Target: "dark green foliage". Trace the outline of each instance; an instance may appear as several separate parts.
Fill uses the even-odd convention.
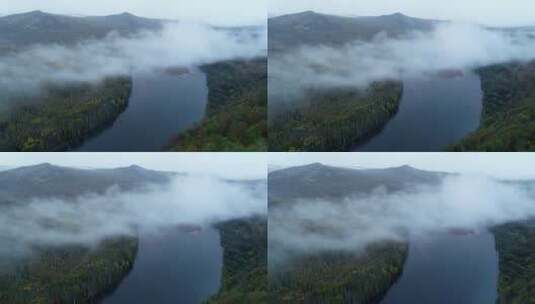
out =
[[[227,61],[208,65],[203,68],[207,75],[207,81],[209,90],[207,116],[198,126],[182,134],[175,141],[169,149],[175,151],[267,151],[267,62],[266,57],[247,61],[243,60]]]
[[[0,120],[0,150],[7,151],[61,151],[68,150],[78,145],[85,139],[112,122],[126,109],[132,86],[132,79],[125,77],[108,78],[98,85],[80,84],[61,87],[50,87],[46,96],[37,101],[23,102],[11,109],[9,114]]]
[[[354,89],[347,89],[331,90],[327,92],[315,92],[308,95],[308,103],[303,103],[293,110],[278,110],[274,112],[270,111],[269,132],[270,151],[345,151],[349,149],[357,142],[365,139],[381,129],[392,116],[397,112],[402,93],[402,86],[399,82],[388,81],[373,84],[364,92]]]
[[[482,120],[480,128],[449,149],[455,151],[535,151],[535,61],[525,64],[512,63],[491,66],[480,69],[479,73],[481,77],[483,94],[484,94]]]
[[[38,304],[81,303],[94,303],[106,292],[111,290],[119,284],[122,279],[132,268],[137,253],[138,239],[126,238],[104,241],[97,249],[91,249],[76,247],[42,250],[28,261],[18,266],[16,271],[7,273],[0,271],[0,303],[21,304],[33,303]]]
[[[377,303],[401,274],[404,263],[408,253],[408,245],[400,243],[388,243],[371,246],[364,253],[334,252],[296,257],[288,262],[285,269],[270,270],[270,303]]]
[[[221,235],[221,241],[224,252],[223,280],[220,292],[214,297],[207,302],[209,303],[232,304],[267,303],[267,218],[252,217],[254,218],[234,220],[222,223],[218,225]]]
[[[499,256],[499,276],[498,289],[499,297],[497,303],[502,304],[531,304],[535,303],[535,222],[531,221],[526,223],[510,223],[493,228],[493,232],[495,236],[496,246]]]

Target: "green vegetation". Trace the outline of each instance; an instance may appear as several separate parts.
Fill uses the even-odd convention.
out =
[[[34,257],[18,266],[16,271],[0,271],[0,303],[21,304],[89,303],[93,303],[107,292],[117,286],[125,275],[131,270],[137,253],[138,239],[126,238],[104,241],[95,249],[76,247],[42,250]]]
[[[402,83],[391,81],[386,81],[373,84],[363,92],[355,89],[337,90],[331,90],[327,92],[309,92],[309,102],[303,103],[293,110],[274,110],[273,115],[270,108],[269,135],[270,151],[345,151],[351,148],[354,144],[367,138],[380,130],[397,111],[402,94]]]
[[[180,135],[173,142],[169,149],[175,151],[267,151],[267,58],[261,58],[247,61],[243,60],[227,61],[208,65],[203,67],[203,71],[207,74],[207,81],[209,90],[207,116],[198,126]]]
[[[450,148],[452,151],[535,151],[535,61],[525,64],[515,63],[495,65],[483,68],[478,71],[482,81],[482,89],[484,94],[482,119],[480,128]]]
[[[125,77],[108,78],[98,85],[82,84],[72,85],[64,87],[49,87],[47,95],[40,100],[27,101],[15,106],[0,118],[0,151],[23,151],[27,152],[42,151],[61,151],[68,150],[80,144],[83,140],[97,132],[112,122],[126,109],[132,86],[132,79]]]
[[[497,303],[504,304],[535,304],[535,222],[532,221],[528,223],[511,223],[500,226],[493,229],[496,242],[496,246],[499,256],[499,272],[498,291],[499,297]]]
[[[208,303],[230,304],[267,303],[267,218],[254,217],[254,218],[234,220],[220,224],[219,228],[221,235],[221,241],[224,252],[223,280],[221,289],[218,294],[208,301]]]
[[[334,252],[312,255],[306,257],[300,256],[296,257],[287,263],[287,269],[278,269],[274,272],[270,271],[270,302],[275,303],[378,303],[401,274],[404,263],[408,253],[408,245],[400,243],[386,243],[372,246],[367,249],[365,253]]]

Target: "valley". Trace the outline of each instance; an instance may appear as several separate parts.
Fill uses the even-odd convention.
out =
[[[482,63],[483,59],[473,58],[474,63],[455,66],[456,61],[463,61],[462,53],[452,50],[451,58],[446,49],[426,50],[432,44],[449,38],[432,36],[443,34],[457,25],[449,21],[415,18],[398,13],[389,15],[349,17],[332,15],[308,11],[269,18],[270,93],[269,106],[270,151],[363,151],[370,152],[395,151],[530,151],[529,111],[533,81],[532,64],[522,60],[501,59],[502,63]],[[533,42],[533,35],[528,35],[533,28],[528,27],[506,28],[482,28],[491,35],[503,35],[504,40],[516,37],[511,47],[520,47]],[[414,59],[404,48],[410,49],[411,42],[425,49],[415,51]],[[426,61],[431,54],[445,57],[444,61]],[[378,84],[384,88],[379,95],[373,93]],[[397,86],[386,86],[389,81],[397,82]],[[460,69],[460,73],[448,74],[453,69]],[[447,60],[455,62],[449,66]],[[389,61],[388,56],[396,58]]]
[[[442,186],[449,190],[451,181],[460,178],[457,174],[422,170],[407,166],[378,169],[354,169],[317,164],[278,169],[269,173],[269,206],[270,210],[269,251],[269,275],[271,295],[275,303],[412,303],[419,301],[438,303],[530,303],[533,294],[530,290],[533,264],[531,258],[535,252],[530,244],[534,232],[529,221],[510,221],[504,224],[488,224],[478,229],[455,227],[464,220],[456,220],[449,224],[448,209],[433,197],[441,197]],[[412,205],[428,208],[431,215],[439,210],[436,219],[421,219],[405,208]],[[513,185],[523,187],[529,183],[515,181]],[[429,214],[424,210],[412,211],[424,215]],[[423,205],[419,205],[420,195],[423,196]],[[432,229],[435,220],[437,227]]]

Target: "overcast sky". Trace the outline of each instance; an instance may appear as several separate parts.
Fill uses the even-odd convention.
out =
[[[141,16],[158,18],[198,20],[219,25],[243,25],[265,23],[267,12],[267,0],[160,0],[45,0],[2,0],[0,6],[0,14],[4,15],[35,10],[40,10],[53,13],[76,15],[107,15],[128,12]]]
[[[451,0],[445,1],[429,0],[339,0],[269,0],[269,15],[276,15],[311,10],[326,13],[348,15],[381,15],[399,12],[416,17],[465,21],[489,25],[509,26],[530,24],[535,26],[535,1],[531,0]]]
[[[296,166],[319,162],[327,165],[347,167],[382,168],[409,165],[421,169],[436,171],[477,174],[481,174],[501,178],[521,179],[526,178],[535,178],[535,153],[356,153],[270,153],[268,160],[270,166],[277,168],[281,167]]]
[[[266,155],[262,153],[0,153],[0,167],[15,167],[33,165],[43,163],[51,163],[56,165],[72,167],[108,168],[123,167],[135,164],[149,169],[207,174],[225,178],[248,179],[266,178],[267,170]]]

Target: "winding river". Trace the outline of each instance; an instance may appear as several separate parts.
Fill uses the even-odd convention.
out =
[[[115,291],[104,299],[101,304],[155,303],[164,304],[197,304],[202,302],[219,291],[222,272],[222,249],[220,245],[220,239],[219,232],[212,228],[205,228],[201,230],[187,230],[179,228],[174,228],[155,233],[141,234],[139,244],[139,251],[132,270]]]
[[[423,303],[446,304],[454,303],[459,304],[488,303],[495,303],[497,298],[498,262],[498,257],[495,247],[494,237],[491,233],[484,231],[475,233],[441,233],[425,239],[415,239],[411,240],[408,257],[402,275],[398,281],[388,292],[381,304],[402,304]]]
[[[424,78],[411,78],[403,80],[404,89],[397,114],[389,121],[381,132],[365,142],[354,147],[353,151],[383,152],[400,151],[424,152],[429,151],[443,151],[445,147],[458,141],[471,132],[477,129],[480,122],[482,107],[482,98],[481,83],[479,77],[472,73],[455,73],[451,75],[431,75]]]
[[[193,126],[204,118],[207,102],[208,91],[205,74],[200,71],[191,71],[193,72],[178,75],[171,73],[159,72],[145,73],[133,75],[133,86],[128,107],[111,126],[96,136],[88,140],[75,151],[100,152],[143,152],[160,151],[168,144],[172,138],[181,132]]]

